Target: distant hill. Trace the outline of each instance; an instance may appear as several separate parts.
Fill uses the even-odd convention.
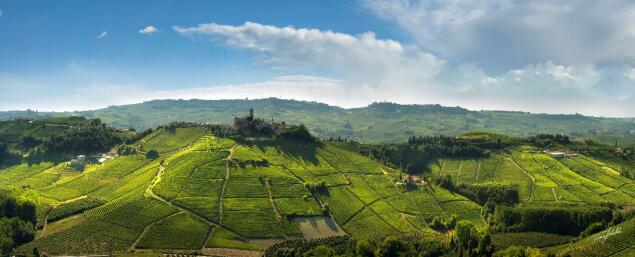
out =
[[[347,109],[320,103],[312,102],[268,98],[253,100],[155,100],[137,104],[113,106],[97,110],[74,112],[90,118],[99,118],[103,121],[116,127],[142,129],[154,127],[174,121],[197,121],[213,123],[231,123],[233,116],[246,114],[249,108],[254,108],[257,117],[297,124],[303,123],[322,138],[335,137],[351,138],[359,141],[376,142],[404,141],[409,137],[415,135],[456,135],[472,131],[487,131],[516,136],[526,136],[542,133],[564,133],[576,137],[585,137],[612,144],[617,140],[622,144],[635,144],[635,118],[604,118],[579,115],[558,115],[500,111],[473,111],[458,107],[447,107],[439,105],[404,105],[392,103],[374,103],[362,108]],[[70,113],[17,112],[0,112],[0,120],[25,116],[32,118],[70,115]]]

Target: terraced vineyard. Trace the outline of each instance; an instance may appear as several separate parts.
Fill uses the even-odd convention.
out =
[[[430,167],[436,176],[450,175],[454,181],[462,183],[475,184],[486,182],[494,182],[515,185],[519,188],[521,199],[528,203],[548,203],[565,202],[577,204],[595,204],[608,201],[614,203],[619,206],[635,204],[635,182],[619,175],[619,173],[603,163],[583,155],[557,160],[541,152],[518,149],[510,152],[510,154],[493,154],[490,158],[478,159],[442,159]]]
[[[576,257],[582,256],[589,257],[612,256],[632,256],[635,251],[635,229],[635,218],[617,225],[612,226],[603,231],[597,233],[574,243],[564,248],[557,251],[558,254],[568,254],[569,256]]]
[[[471,221],[479,227],[485,227],[480,206],[463,196],[434,185],[427,185],[411,190],[393,183],[401,176],[398,171],[365,157],[328,143],[322,145],[278,143],[274,141],[218,138],[199,128],[178,128],[173,131],[161,129],[138,142],[144,150],[155,149],[161,153],[157,160],[149,160],[142,154],[120,156],[102,165],[90,165],[82,172],[74,171],[63,164],[44,163],[14,166],[0,171],[0,182],[3,186],[19,188],[24,184],[30,185],[32,191],[40,196],[40,225],[46,224],[53,229],[49,232],[41,231],[44,236],[17,249],[19,253],[29,252],[33,247],[55,254],[75,254],[102,253],[110,249],[124,251],[137,249],[198,250],[205,248],[234,248],[250,250],[261,250],[270,245],[284,240],[346,234],[359,238],[371,238],[388,234],[411,233],[433,236],[441,235],[428,227],[434,218],[455,216]],[[430,167],[435,176],[450,175],[457,182],[474,184],[492,182],[517,185],[524,203],[561,202],[588,204],[609,200],[621,205],[635,204],[632,182],[621,177],[600,162],[583,156],[558,161],[542,153],[514,150],[504,154],[494,154],[484,159],[442,159]],[[324,185],[322,189],[309,190],[307,185]]]

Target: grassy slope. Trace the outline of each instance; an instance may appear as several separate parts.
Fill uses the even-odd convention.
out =
[[[84,197],[94,197],[108,203],[85,212],[82,219],[69,222],[63,220],[50,224],[55,231],[19,249],[28,252],[33,246],[52,253],[105,251],[104,242],[112,243],[115,250],[127,250],[137,241],[136,247],[159,247],[166,239],[161,235],[174,228],[176,233],[194,232],[189,235],[197,242],[187,248],[199,248],[203,242],[215,247],[236,247],[246,249],[256,249],[263,247],[249,242],[252,237],[281,239],[302,235],[299,226],[287,217],[295,215],[306,216],[320,215],[321,204],[327,204],[334,219],[348,234],[360,237],[373,237],[383,233],[416,232],[435,234],[427,226],[433,217],[455,214],[481,225],[480,207],[464,197],[434,186],[410,191],[395,187],[392,181],[399,176],[398,172],[359,155],[329,144],[319,147],[288,144],[277,144],[269,141],[245,142],[219,139],[196,130],[183,130],[173,135],[178,141],[166,134],[151,135],[143,141],[147,145],[162,145],[162,154],[159,160],[149,161],[138,155],[118,157],[106,165],[89,167],[84,173],[60,176],[43,186],[30,189],[39,193],[44,207],[75,201]],[[586,185],[602,199],[612,199],[607,195],[619,194],[624,202],[633,203],[632,196],[617,189],[626,187],[610,183],[619,178],[604,169],[593,172],[574,173],[562,163],[540,154],[514,151],[486,160],[442,160],[433,172],[453,174],[459,181],[474,183],[494,180],[503,183],[524,183],[528,191],[523,193],[524,199],[544,197],[546,201],[557,201],[553,195],[538,193],[540,186],[553,187],[557,194],[565,197],[559,200],[583,204],[596,198],[584,197],[572,189],[576,185]],[[329,194],[313,194],[302,185],[306,182],[326,182]],[[37,174],[52,173],[61,166],[28,169],[35,174],[27,179],[40,178]],[[234,163],[267,159],[270,165],[266,167],[240,166]],[[0,179],[15,174],[14,168],[0,170]],[[536,189],[532,187],[526,171],[536,177]],[[207,226],[212,226],[217,233],[207,238]],[[8,186],[19,187],[24,180],[16,179]],[[164,168],[159,168],[160,160],[164,160]],[[521,169],[515,166],[511,160],[517,161]],[[41,180],[51,179],[42,175]]]
[[[632,133],[635,129],[634,119],[595,118],[578,115],[554,115],[491,111],[470,111],[456,107],[444,107],[437,105],[399,105],[387,103],[373,104],[363,108],[347,109],[317,103],[275,99],[260,99],[258,100],[157,100],[139,104],[119,106],[112,106],[108,108],[77,113],[91,117],[99,118],[108,123],[118,127],[144,129],[177,120],[186,121],[201,121],[213,123],[232,123],[231,117],[235,115],[245,115],[250,106],[255,108],[257,116],[267,119],[271,117],[294,124],[304,123],[320,136],[325,138],[341,136],[364,141],[402,141],[412,135],[435,134],[459,134],[469,131],[489,131],[518,136],[525,136],[537,133],[565,133],[577,136],[592,136],[596,140],[613,144],[617,139],[629,145],[634,142]],[[19,115],[15,113],[9,114],[0,112],[0,120]],[[33,116],[33,113],[22,113],[26,116]]]
[[[635,181],[630,180],[623,177],[603,163],[583,155],[576,157],[557,160],[537,151],[517,149],[503,154],[494,154],[491,158],[479,159],[442,159],[432,165],[431,169],[436,176],[449,175],[457,182],[474,184],[492,182],[517,185],[520,191],[520,199],[526,204],[552,204],[556,203],[565,204],[595,204],[607,201],[620,205],[635,205]]]
[[[321,216],[321,204],[328,203],[336,221],[350,234],[362,237],[377,236],[366,226],[370,225],[387,233],[414,232],[433,233],[425,225],[435,215],[450,215],[458,210],[444,202],[462,203],[458,215],[479,223],[479,207],[466,199],[439,188],[427,190],[405,191],[394,186],[391,181],[397,174],[395,170],[380,166],[366,158],[330,145],[315,148],[295,145],[278,145],[267,142],[237,144],[230,140],[218,139],[208,135],[198,138],[179,135],[179,138],[191,138],[188,143],[181,142],[165,148],[161,159],[150,162],[137,155],[118,157],[109,163],[88,167],[84,173],[77,173],[43,186],[30,189],[39,193],[45,208],[93,197],[108,202],[98,207],[85,211],[80,220],[73,217],[48,224],[52,230],[43,237],[22,247],[19,251],[28,251],[34,247],[53,253],[82,253],[106,250],[105,244],[111,244],[115,250],[127,250],[137,242],[136,247],[178,248],[167,243],[164,233],[185,233],[196,243],[179,247],[199,249],[203,242],[216,247],[236,247],[246,249],[258,249],[262,247],[249,242],[250,238],[283,238],[302,235],[299,227],[288,215]],[[303,182],[328,183],[330,195],[315,195],[305,189]],[[230,162],[264,159],[269,160],[269,167],[225,165]],[[214,227],[218,234],[207,237],[208,226]],[[11,174],[10,169],[0,170],[0,177]],[[153,136],[145,140],[147,145],[161,137]],[[158,163],[164,159],[165,167],[160,173]],[[415,198],[421,200],[417,206],[412,203]],[[228,180],[225,173],[227,166],[229,170]],[[162,138],[166,143],[175,141]],[[348,201],[358,201],[352,206]],[[194,135],[200,131],[188,131]],[[14,186],[23,182],[15,181]]]
[[[635,230],[635,219],[630,220],[608,228],[605,230],[590,236],[571,244],[556,251],[560,255],[568,254],[573,257],[584,256],[596,257],[605,256],[632,256],[635,252]]]

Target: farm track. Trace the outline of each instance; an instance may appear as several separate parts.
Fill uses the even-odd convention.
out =
[[[44,237],[46,230],[48,222],[48,217],[52,209],[49,209],[47,212],[46,216],[44,218],[44,223],[41,231],[39,236],[37,237],[38,239]]]
[[[531,202],[535,188],[536,179],[527,171],[519,165],[513,160],[513,158],[508,157],[509,160],[518,168],[531,178],[532,182],[532,185],[530,195],[528,201],[529,202]]]
[[[264,185],[267,192],[268,198],[276,215],[276,219],[280,222],[281,216],[275,204],[272,196],[271,187],[269,182],[268,179],[264,179]]]
[[[481,160],[479,159],[477,163],[477,168],[475,176],[474,182],[478,182],[478,178],[480,170],[481,164]]]
[[[551,188],[551,190],[555,199],[556,202],[559,202],[559,198],[556,193],[555,190],[555,188]]]
[[[495,165],[492,177],[492,182],[495,182],[496,178],[496,173],[498,169],[500,161],[497,157],[496,165]]]
[[[229,163],[233,154],[235,150],[235,147],[239,145],[238,144],[234,144],[233,146],[229,148],[229,154],[225,161],[225,176],[221,190],[221,193],[219,197],[219,207],[218,224],[219,226],[223,226],[222,225],[223,201],[225,192],[225,189],[228,182],[229,176]]]

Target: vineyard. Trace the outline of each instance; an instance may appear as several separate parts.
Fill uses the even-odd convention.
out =
[[[435,218],[469,220],[479,228],[486,227],[479,205],[464,196],[429,182],[419,187],[410,188],[394,183],[404,175],[394,168],[329,143],[319,145],[279,144],[273,140],[251,141],[216,137],[199,128],[162,128],[135,143],[142,150],[156,149],[161,155],[153,161],[141,153],[117,157],[101,165],[88,165],[82,173],[54,163],[21,164],[0,170],[0,185],[17,189],[26,184],[40,197],[39,222],[41,229],[48,222],[49,231],[41,231],[42,237],[19,248],[18,253],[27,253],[34,247],[55,254],[82,254],[103,253],[109,250],[159,249],[163,251],[198,250],[205,248],[231,248],[247,250],[262,250],[275,243],[300,238],[310,239],[346,235],[356,238],[377,238],[389,235],[414,233],[437,238],[444,235],[431,229],[430,225]],[[517,149],[476,159],[440,159],[429,166],[433,177],[450,176],[455,183],[476,184],[493,182],[518,186],[522,204],[532,205],[560,202],[579,205],[596,204],[608,200],[620,205],[631,205],[635,203],[633,182],[620,176],[606,164],[586,156],[556,160],[542,153]],[[514,241],[527,241],[527,245],[540,247],[569,242],[570,237],[547,234],[511,233],[494,236],[495,245],[505,246]]]
[[[545,154],[523,149],[517,149],[509,154],[501,155],[494,155],[488,158],[478,159],[441,159],[429,167],[436,176],[449,176],[457,183],[479,184],[485,182],[495,182],[517,186],[522,201],[533,204],[550,203],[595,204],[607,201],[613,202],[617,205],[635,205],[635,182],[619,175],[617,171],[611,169],[608,165],[583,155],[574,157],[557,160]],[[440,201],[447,201],[444,195],[439,195]]]
[[[635,241],[635,219],[630,220],[610,227],[602,231],[574,243],[558,251],[558,254],[567,254],[572,257],[585,256],[599,257],[602,256],[631,256],[635,250],[635,246],[633,244]]]

